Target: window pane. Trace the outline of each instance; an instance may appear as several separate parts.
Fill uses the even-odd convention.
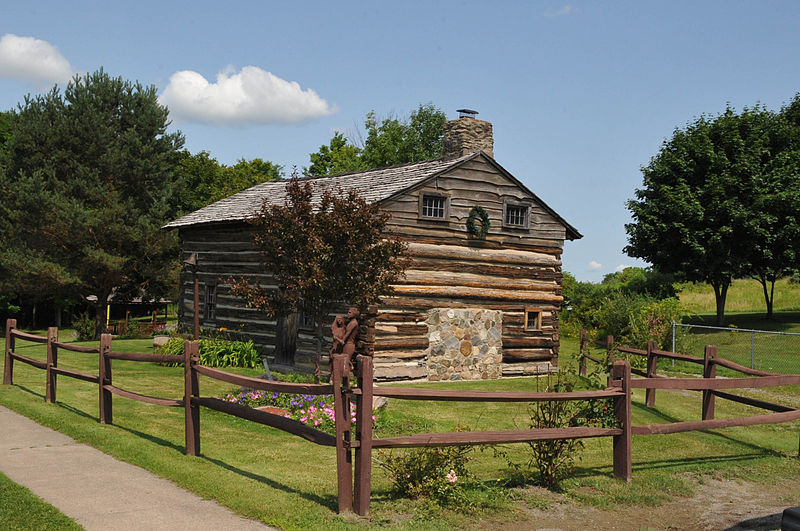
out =
[[[528,206],[506,205],[506,216],[505,221],[506,225],[522,227],[527,226],[527,216]]]
[[[445,218],[446,197],[424,195],[422,202],[422,217],[439,218]]]

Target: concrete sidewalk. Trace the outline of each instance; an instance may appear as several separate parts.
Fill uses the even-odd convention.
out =
[[[211,500],[205,500],[141,468],[118,460],[84,444],[80,444],[60,433],[40,425],[0,405],[0,471],[76,521],[87,530],[149,530],[166,529],[241,530],[270,529],[260,523],[240,517]]]

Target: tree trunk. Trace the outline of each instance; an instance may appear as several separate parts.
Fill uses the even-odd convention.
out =
[[[761,283],[766,306],[766,317],[770,319],[773,315],[774,289],[775,278],[769,279],[764,275],[760,275],[757,277],[753,277]],[[770,285],[768,290],[768,284]]]
[[[58,328],[62,328],[62,310],[61,305],[56,303],[55,305],[54,303],[54,326]]]
[[[723,326],[724,322],[724,315],[727,292],[730,285],[730,280],[723,282],[711,282],[715,293],[716,307],[716,326]]]

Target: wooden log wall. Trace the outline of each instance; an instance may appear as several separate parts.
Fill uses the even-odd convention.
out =
[[[370,350],[374,340],[375,376],[379,380],[418,379],[428,376],[423,357],[428,344],[426,319],[428,310],[435,308],[485,308],[503,311],[503,375],[532,374],[557,365],[559,342],[558,311],[562,301],[561,286],[562,281],[561,258],[567,228],[532,196],[480,156],[421,186],[381,204],[391,215],[388,231],[406,240],[411,261],[405,276],[396,284],[394,294],[383,299],[374,316],[374,337],[369,338]],[[273,355],[278,322],[266,319],[259,311],[246,308],[239,299],[231,296],[225,278],[243,275],[266,286],[274,286],[272,277],[262,271],[257,253],[250,244],[250,228],[242,222],[180,229],[184,260],[192,253],[198,253],[201,313],[201,326],[205,328],[226,328],[232,332],[240,332],[262,346],[268,355]],[[449,207],[446,220],[421,220],[419,214],[420,196],[428,191],[447,195]],[[468,237],[465,223],[474,206],[482,206],[489,214],[491,227],[485,239],[478,240]],[[315,333],[298,323],[295,363],[311,364],[316,348]],[[529,205],[529,229],[503,227],[503,208],[506,201]],[[193,277],[185,270],[182,274],[181,323],[190,330],[193,317]],[[207,284],[216,284],[216,318],[212,321],[205,320],[205,288]],[[541,310],[541,329],[524,330],[525,308]]]
[[[384,380],[423,378],[427,376],[424,360],[428,329],[425,323],[427,312],[435,307],[503,309],[503,371],[504,375],[529,374],[557,365],[559,345],[558,310],[563,299],[561,292],[561,254],[567,229],[531,196],[482,158],[477,158],[411,192],[384,203],[384,209],[391,213],[390,231],[407,241],[411,262],[404,278],[396,285],[393,296],[383,298],[376,322],[375,377]],[[419,215],[420,196],[426,192],[444,194],[450,199],[447,220],[422,220]],[[529,229],[503,228],[503,210],[505,201],[530,205]],[[482,206],[490,217],[490,228],[485,240],[470,239],[466,229],[466,220],[474,206]],[[524,330],[525,308],[542,310],[541,330]]]

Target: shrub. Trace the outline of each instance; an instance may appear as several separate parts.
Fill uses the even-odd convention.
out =
[[[133,319],[128,321],[127,327],[117,336],[121,339],[134,339],[142,337],[142,328],[140,322]]]
[[[244,341],[235,341],[216,338],[212,339],[199,339],[198,344],[200,364],[212,367],[240,367],[255,368],[261,365],[261,357],[252,340]],[[182,355],[184,351],[184,339],[177,337],[173,337],[163,346],[158,349],[161,354]]]
[[[94,318],[90,317],[89,312],[85,312],[79,315],[77,319],[74,320],[73,324],[79,341],[89,341],[95,339],[96,327],[96,323]]]
[[[471,478],[467,465],[472,447],[463,445],[458,446],[427,448],[417,448],[395,452],[378,450],[376,460],[380,467],[386,470],[395,492],[401,496],[413,498],[427,498],[441,505],[464,505],[468,503],[463,488],[464,484]]]
[[[646,348],[648,342],[655,340],[662,349],[671,343],[671,336],[672,320],[679,321],[681,316],[679,300],[672,298],[657,300],[645,295],[635,295],[619,293],[614,293],[603,302],[597,313],[597,318],[601,325],[601,335],[613,335],[616,343],[639,348]]]

